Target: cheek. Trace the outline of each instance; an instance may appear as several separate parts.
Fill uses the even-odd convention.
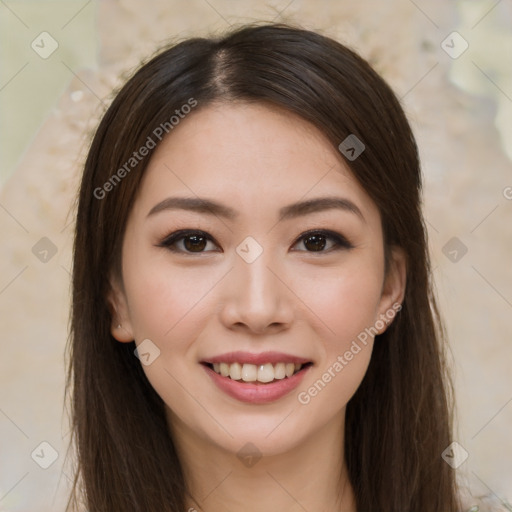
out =
[[[364,329],[374,324],[377,314],[381,296],[383,275],[379,270],[379,263],[368,257],[366,262],[362,259],[355,259],[344,267],[336,269],[322,269],[313,274],[304,272],[296,282],[299,297],[305,297],[305,302],[312,314],[317,316],[321,321],[322,337],[326,351],[342,349],[345,344],[356,337]]]
[[[138,258],[132,257],[126,259],[126,271],[125,286],[129,302],[130,317],[134,336],[137,344],[148,338],[158,347],[159,353],[151,364],[143,365],[143,370],[154,389],[171,409],[178,411],[186,416],[196,414],[194,421],[200,423],[201,411],[196,411],[194,402],[190,402],[190,396],[187,391],[190,387],[188,362],[193,358],[196,341],[214,312],[209,298],[213,296],[219,276],[211,271],[198,269],[173,268],[165,258],[153,258],[150,265],[146,262],[142,264],[143,257]]]
[[[318,336],[321,341],[321,360],[318,367],[302,385],[298,395],[298,401],[304,405],[308,405],[309,412],[327,421],[330,416],[344,407],[356,391],[365,375],[372,353],[375,324],[378,314],[383,276],[379,271],[378,262],[369,261],[365,264],[361,258],[356,265],[348,265],[337,273],[331,272],[323,274],[317,273],[314,280],[304,277],[300,285],[304,291],[310,286],[307,303],[313,315],[320,318]]]
[[[218,279],[210,273],[198,270],[174,268],[167,263],[158,261],[151,265],[132,266],[136,270],[129,272],[130,262],[127,260],[126,289],[129,299],[129,311],[136,340],[153,337],[162,341],[166,339],[174,333],[186,329],[194,330],[195,323],[191,319],[201,311],[202,303]]]

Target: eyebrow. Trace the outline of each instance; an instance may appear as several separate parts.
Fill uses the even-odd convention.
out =
[[[169,197],[155,205],[149,212],[147,218],[163,211],[180,209],[224,218],[228,220],[234,220],[240,215],[237,211],[227,206],[210,199],[195,197]],[[339,209],[357,215],[362,221],[366,222],[361,210],[351,201],[345,198],[336,197],[328,196],[298,202],[282,207],[279,211],[279,221],[288,220],[309,214],[332,209]]]

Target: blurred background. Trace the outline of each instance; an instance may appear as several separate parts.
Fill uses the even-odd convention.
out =
[[[402,101],[419,143],[424,173],[424,202],[437,289],[448,332],[457,399],[457,477],[471,487],[473,494],[492,494],[503,501],[512,499],[512,65],[512,2],[508,0],[399,0],[321,1],[305,0],[240,1],[216,0],[101,0],[0,0],[0,304],[2,333],[0,367],[0,511],[64,511],[71,472],[65,459],[70,433],[64,405],[64,349],[67,339],[74,199],[83,161],[94,126],[111,99],[113,89],[161,44],[191,36],[217,34],[234,25],[257,20],[293,22],[335,38],[357,50],[388,81]]]

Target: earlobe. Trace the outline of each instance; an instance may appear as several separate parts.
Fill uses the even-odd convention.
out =
[[[116,325],[111,325],[111,334],[117,341],[126,343],[129,342],[134,341],[134,337],[131,333],[131,330],[125,329],[121,323]]]
[[[116,280],[110,278],[110,283],[109,290],[107,294],[107,299],[111,315],[111,323],[110,330],[113,337],[120,342],[130,342],[134,340],[134,338],[128,312],[127,302],[124,294]]]
[[[402,307],[405,294],[406,284],[407,266],[406,255],[402,248],[394,247],[391,251],[389,266],[388,271],[384,279],[379,310],[380,319],[384,319],[385,325],[379,334],[382,334],[390,325]]]

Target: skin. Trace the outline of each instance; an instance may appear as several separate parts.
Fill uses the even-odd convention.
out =
[[[188,506],[210,512],[280,510],[355,511],[353,492],[347,478],[343,452],[345,409],[366,373],[374,341],[372,337],[340,372],[307,404],[299,403],[297,394],[310,388],[365,329],[375,325],[378,319],[404,298],[406,264],[401,250],[393,250],[389,273],[384,272],[383,236],[378,208],[355,179],[341,155],[315,127],[289,112],[260,104],[232,103],[210,105],[186,117],[158,147],[150,162],[127,223],[122,256],[122,281],[112,277],[109,299],[113,308],[112,335],[121,342],[150,340],[160,349],[160,356],[143,368],[153,387],[166,403],[169,429],[175,441],[192,497]],[[199,362],[203,359],[235,350],[252,352],[277,351],[307,358],[314,363],[297,389],[274,403],[254,405],[240,402],[217,389]],[[202,197],[215,200],[238,211],[237,219],[175,209],[147,215],[155,205],[170,196]],[[329,209],[278,222],[278,209],[291,203],[324,196],[343,197],[357,206],[363,216],[341,209]],[[204,231],[212,237],[201,252],[187,252],[183,238],[174,245],[180,253],[158,245],[172,232],[184,228]],[[346,237],[354,248],[330,249],[336,243],[327,236],[325,249],[319,252],[301,236],[309,229],[329,229]],[[264,249],[256,260],[249,264],[234,250],[249,235]],[[249,468],[236,455],[247,442],[255,446],[262,458]]]

